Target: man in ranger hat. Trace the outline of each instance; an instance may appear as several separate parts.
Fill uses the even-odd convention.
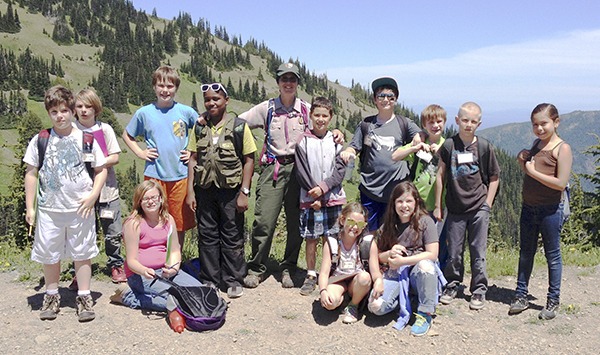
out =
[[[282,272],[281,279],[282,287],[289,288],[295,286],[290,274],[296,269],[302,241],[299,223],[299,203],[300,187],[293,171],[295,149],[298,139],[309,126],[309,104],[296,96],[300,77],[299,68],[294,63],[283,63],[277,69],[276,78],[280,94],[277,98],[272,98],[257,105],[240,115],[252,129],[259,127],[265,130],[265,139],[260,159],[262,170],[256,188],[255,218],[253,226],[251,258],[248,262],[248,273],[244,280],[245,287],[254,288],[266,278],[267,267],[266,266],[279,213],[283,204],[285,210],[287,235],[285,252],[281,267]],[[338,142],[343,142],[343,135],[338,129],[334,133]]]

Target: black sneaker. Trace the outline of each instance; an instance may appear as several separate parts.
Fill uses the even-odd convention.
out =
[[[317,280],[318,279],[314,276],[307,276],[301,288],[300,289],[300,294],[304,296],[310,295],[316,288]]]
[[[539,314],[538,318],[542,320],[550,320],[556,317],[557,312],[559,307],[559,300],[552,299],[548,299],[546,305],[546,306]]]
[[[517,296],[511,303],[510,306],[508,313],[509,315],[513,315],[518,314],[529,308],[529,303],[526,297]]]
[[[60,307],[60,295],[58,294],[48,295],[50,294],[44,294],[43,304],[41,309],[40,316],[39,316],[41,320],[52,320],[56,319],[58,314],[60,310],[59,305]]]
[[[440,298],[440,303],[447,305],[451,303],[457,295],[458,291],[458,287],[456,286],[454,287],[446,287],[443,292],[442,296]]]

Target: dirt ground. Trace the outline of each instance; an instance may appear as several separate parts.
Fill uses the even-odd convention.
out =
[[[520,315],[507,316],[508,305],[513,294],[515,277],[490,280],[487,305],[482,311],[469,311],[467,298],[461,294],[450,306],[439,306],[432,328],[427,336],[418,338],[410,335],[409,327],[399,332],[392,328],[397,314],[380,317],[367,313],[362,315],[358,323],[350,325],[341,324],[339,313],[326,311],[319,305],[317,292],[307,297],[299,295],[298,288],[283,289],[274,277],[270,277],[256,289],[245,289],[243,297],[231,301],[224,326],[217,331],[198,333],[186,331],[182,334],[175,333],[168,327],[163,314],[151,314],[108,303],[115,287],[112,283],[95,281],[92,286],[97,317],[92,323],[78,324],[74,306],[75,294],[66,288],[67,282],[61,285],[61,312],[55,321],[42,321],[38,318],[43,296],[39,285],[17,282],[17,273],[0,273],[0,282],[4,285],[0,297],[0,313],[3,332],[2,341],[2,352],[7,354],[28,353],[66,354],[77,353],[147,353],[174,354],[196,352],[215,354],[250,354],[377,353],[400,353],[404,351],[421,354],[437,353],[441,354],[466,353],[497,354],[501,353],[522,354],[528,353],[581,354],[597,353],[600,346],[600,324],[597,317],[600,307],[598,292],[600,285],[600,267],[588,268],[565,267],[563,277],[561,307],[558,317],[551,321],[538,321],[537,316],[545,303],[547,276],[545,270],[535,270],[529,291],[538,299],[531,299],[532,307]],[[302,275],[297,275],[296,286],[302,284]]]

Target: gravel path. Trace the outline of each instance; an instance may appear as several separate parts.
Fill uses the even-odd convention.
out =
[[[34,284],[17,282],[17,273],[0,273],[0,281],[4,286],[0,296],[0,312],[3,327],[2,352],[7,354],[26,353],[68,354],[75,353],[147,353],[173,354],[195,352],[214,354],[246,353],[250,354],[269,353],[311,354],[316,353],[400,353],[404,351],[421,354],[436,353],[503,353],[520,354],[531,353],[584,354],[597,353],[600,348],[600,322],[596,319],[600,308],[598,292],[600,285],[600,267],[590,268],[566,267],[563,274],[562,301],[559,315],[555,320],[543,322],[537,319],[537,314],[545,303],[547,281],[546,270],[535,270],[531,284],[531,293],[539,299],[532,300],[532,308],[517,316],[508,316],[507,312],[515,282],[514,276],[492,280],[486,307],[480,311],[469,311],[467,299],[460,295],[450,306],[440,306],[432,328],[427,336],[418,338],[410,336],[408,328],[398,332],[392,328],[396,315],[377,317],[367,313],[354,325],[344,325],[338,320],[339,312],[329,312],[322,309],[317,299],[317,293],[308,297],[299,296],[298,289],[283,289],[272,276],[256,289],[246,290],[243,297],[231,301],[225,325],[217,331],[200,333],[186,331],[182,334],[173,333],[166,323],[163,315],[146,313],[111,304],[108,299],[115,287],[110,283],[95,281],[93,287],[97,319],[89,323],[78,324],[74,307],[75,294],[67,290],[67,283],[61,284],[62,307],[58,318],[53,321],[40,321],[38,317],[43,295]],[[298,287],[303,280],[296,280]]]

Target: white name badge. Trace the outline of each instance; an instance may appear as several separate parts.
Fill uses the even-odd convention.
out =
[[[458,154],[457,155],[457,160],[458,164],[474,163],[474,158],[473,153],[460,153]]]
[[[84,153],[83,156],[83,161],[86,162],[94,162],[95,160],[94,154],[90,153]]]
[[[107,219],[114,219],[114,211],[110,210],[109,210],[104,209],[100,211],[100,218]]]

